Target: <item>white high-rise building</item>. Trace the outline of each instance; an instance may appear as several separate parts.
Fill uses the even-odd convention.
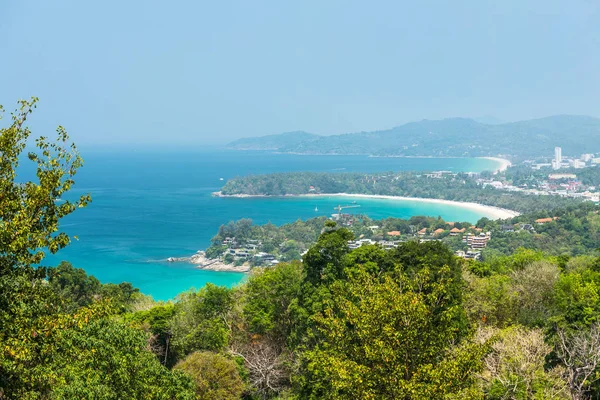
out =
[[[552,168],[556,170],[561,168],[562,158],[562,151],[561,147],[555,147],[555,155],[553,160],[552,161]]]
[[[555,147],[555,160],[557,164],[561,164],[562,162],[562,151],[561,147]]]

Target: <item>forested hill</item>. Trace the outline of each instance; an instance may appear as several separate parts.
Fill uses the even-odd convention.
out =
[[[297,132],[253,138],[240,139],[229,144],[228,148],[238,150],[271,150],[289,153],[314,154],[354,154],[388,156],[478,156],[505,155],[521,157],[551,156],[555,146],[561,146],[565,155],[600,152],[600,119],[586,116],[559,115],[543,118],[496,125],[486,124],[463,118],[454,118],[439,120],[426,120],[410,123],[387,130],[327,136],[312,135],[305,132]]]
[[[273,196],[315,194],[332,194],[341,193],[400,196],[472,202],[514,210],[522,213],[553,209],[578,204],[580,200],[551,196],[535,196],[517,192],[511,193],[495,189],[490,186],[484,187],[467,174],[426,174],[411,172],[396,172],[371,174],[359,173],[330,173],[294,172],[260,175],[253,175],[231,179],[221,188],[221,195],[229,196],[236,195],[260,195]]]

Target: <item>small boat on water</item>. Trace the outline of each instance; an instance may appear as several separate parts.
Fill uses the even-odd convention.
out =
[[[318,212],[318,207],[316,206],[314,211],[317,212]]]

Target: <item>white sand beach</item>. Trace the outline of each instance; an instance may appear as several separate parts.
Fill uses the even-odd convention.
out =
[[[462,202],[449,200],[425,198],[407,197],[398,196],[376,195],[356,194],[338,193],[336,194],[313,194],[299,195],[301,196],[316,197],[314,196],[325,197],[333,196],[374,199],[381,199],[401,201],[416,201],[426,203],[434,203],[451,205],[468,209],[486,216],[491,219],[506,219],[521,215],[515,211],[492,206],[469,202]]]
[[[497,157],[478,157],[480,158],[492,160],[497,162],[501,165],[493,172],[497,173],[505,171],[508,167],[512,166],[512,164],[509,160]]]
[[[469,202],[464,202],[440,199],[409,197],[396,196],[360,194],[338,193],[333,194],[306,194],[279,196],[282,197],[335,197],[333,196],[373,199],[381,199],[401,201],[413,201],[429,203],[445,204],[465,208],[478,213],[492,219],[506,219],[521,215],[518,212],[511,210],[498,207]],[[224,195],[219,192],[215,192],[214,195],[221,197],[250,198],[255,197],[271,197],[264,195],[249,195],[245,194],[235,195]]]

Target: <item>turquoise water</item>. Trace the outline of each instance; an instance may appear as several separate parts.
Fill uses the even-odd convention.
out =
[[[63,231],[79,237],[72,245],[46,260],[45,264],[53,265],[65,259],[105,282],[130,281],[143,292],[161,300],[172,298],[178,293],[193,287],[198,289],[208,282],[230,286],[243,280],[244,274],[202,271],[181,263],[173,264],[163,261],[168,257],[186,256],[206,247],[221,224],[242,218],[251,218],[258,224],[269,222],[279,224],[334,213],[333,207],[346,201],[338,197],[326,198],[266,198],[241,199],[212,197],[211,193],[219,190],[226,180],[238,175],[291,171],[358,171],[369,172],[399,170],[429,170],[478,171],[496,168],[496,162],[483,159],[433,159],[373,158],[358,156],[299,156],[249,152],[189,152],[84,152],[85,165],[76,176],[77,184],[72,194],[91,193],[94,203],[67,217],[62,224]],[[351,199],[361,205],[356,210],[373,218],[425,215],[441,216],[445,219],[475,221],[483,215],[453,206],[406,201]]]

